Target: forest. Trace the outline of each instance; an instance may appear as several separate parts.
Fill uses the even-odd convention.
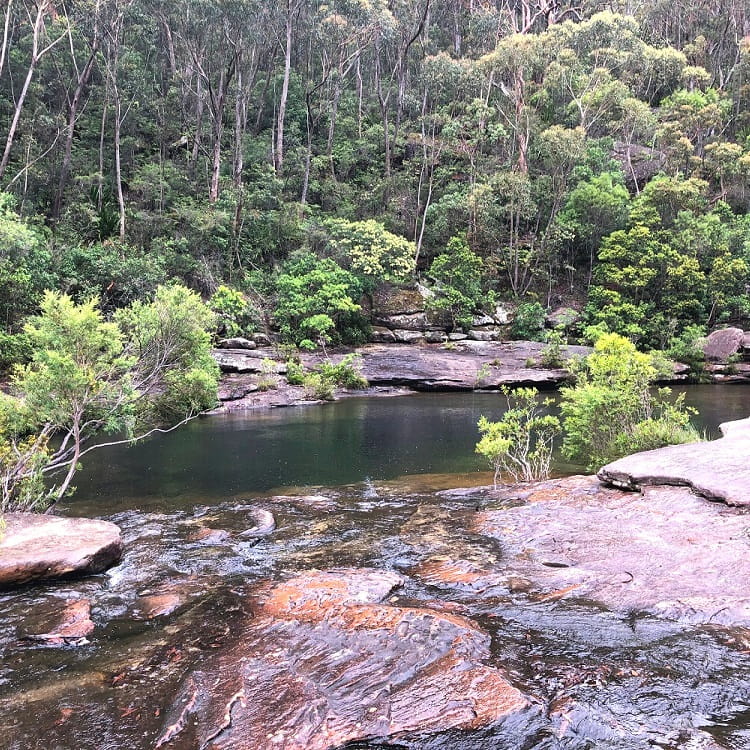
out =
[[[23,320],[39,311],[45,290],[58,290],[80,303],[96,297],[103,315],[152,298],[160,285],[178,282],[199,293],[219,315],[221,335],[274,330],[289,342],[310,346],[323,336],[336,344],[366,341],[369,323],[361,299],[382,283],[429,286],[434,307],[460,328],[475,314],[505,300],[533,317],[565,304],[583,312],[576,336],[593,327],[627,336],[641,348],[664,348],[716,326],[750,317],[750,16],[745,0],[616,0],[610,3],[570,0],[231,0],[6,0],[0,21],[0,357],[4,367],[30,356]]]

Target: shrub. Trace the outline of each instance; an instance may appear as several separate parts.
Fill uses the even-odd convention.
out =
[[[353,274],[337,265],[331,258],[320,259],[310,252],[296,255],[287,262],[277,280],[277,304],[274,314],[283,340],[301,345],[309,343],[314,347],[313,339],[322,335],[329,336],[333,342],[353,343],[361,336],[366,336],[369,326],[357,302],[363,293],[362,284]]]
[[[333,384],[350,389],[363,389],[368,387],[368,382],[361,372],[361,357],[356,354],[348,354],[337,365],[330,362],[323,363],[318,366],[318,370],[323,377],[331,380]]]
[[[286,362],[287,371],[286,376],[287,382],[291,385],[304,385],[305,372],[304,368],[299,361],[291,359]]]
[[[207,303],[209,308],[217,315],[217,331],[219,335],[231,337],[251,333],[259,318],[259,313],[248,301],[240,291],[221,284],[216,290]]]
[[[559,433],[560,423],[556,417],[544,413],[543,407],[550,405],[553,400],[547,399],[540,402],[537,388],[520,388],[514,391],[504,386],[502,390],[508,402],[508,409],[499,422],[491,422],[482,416],[477,424],[482,437],[474,449],[489,461],[494,470],[493,481],[495,485],[501,472],[512,477],[514,481],[535,481],[549,478],[554,438]]]
[[[560,368],[564,366],[565,362],[563,354],[563,346],[567,343],[562,333],[558,330],[553,330],[548,333],[546,340],[546,344],[542,349],[540,355],[540,361],[543,366],[549,368]]]
[[[332,380],[324,376],[319,372],[311,372],[306,375],[303,382],[305,395],[306,398],[312,400],[334,400],[334,384]]]
[[[276,362],[269,358],[265,358],[261,361],[260,368],[260,375],[256,384],[260,391],[274,390],[278,388],[278,382]]]
[[[519,305],[512,325],[511,332],[513,337],[518,340],[541,341],[543,337],[545,314],[545,310],[539,302],[527,302]]]
[[[453,327],[459,326],[467,330],[471,326],[473,314],[479,305],[482,296],[481,281],[482,260],[470,250],[465,237],[457,236],[448,241],[446,253],[436,256],[427,275],[437,282],[433,295],[427,300],[426,305],[428,311],[448,314]]]
[[[574,387],[563,388],[561,405],[564,431],[563,452],[567,458],[580,461],[590,470],[594,470],[611,461],[633,452],[659,447],[668,444],[689,442],[699,439],[698,434],[690,424],[692,410],[685,408],[681,396],[673,402],[668,401],[670,389],[660,389],[655,397],[649,388],[656,374],[649,355],[637,352],[633,343],[617,334],[606,334],[596,342],[593,353],[586,358],[576,374],[578,379]]]

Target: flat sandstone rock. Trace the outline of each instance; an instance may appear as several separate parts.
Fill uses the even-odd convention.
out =
[[[521,487],[523,504],[475,513],[472,531],[496,538],[503,551],[502,562],[506,575],[540,601],[563,599],[598,601],[611,610],[623,613],[642,612],[691,624],[708,624],[747,627],[750,623],[750,592],[746,584],[750,575],[750,559],[748,555],[748,518],[744,511],[700,498],[685,487],[646,487],[641,494],[602,486],[594,477],[570,477]],[[496,583],[487,575],[488,585]]]
[[[188,677],[183,694],[173,704],[155,748],[204,747],[219,750],[329,750],[362,740],[393,737],[414,732],[437,732],[455,728],[470,729],[484,727],[527,707],[530,703],[496,668],[488,666],[490,637],[468,618],[421,607],[399,607],[382,601],[404,581],[398,574],[370,569],[343,569],[328,571],[306,571],[291,580],[276,585],[267,592],[235,647],[202,663],[201,669]]]
[[[0,541],[0,588],[15,586],[39,580],[54,579],[98,573],[108,568],[120,559],[123,548],[120,530],[115,524],[105,521],[20,513],[5,514],[6,530]]]
[[[736,506],[750,505],[750,418],[719,425],[723,436],[720,440],[672,446],[635,454],[615,461],[601,468],[598,473],[599,479],[604,483],[624,489],[635,490],[648,486],[663,485],[687,486],[703,497]]]

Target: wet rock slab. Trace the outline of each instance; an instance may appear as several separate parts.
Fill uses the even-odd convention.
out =
[[[750,591],[747,586],[750,573],[750,519],[744,512],[704,500],[683,487],[646,487],[640,495],[602,486],[594,477],[574,477],[537,484],[523,491],[524,505],[476,513],[474,531],[495,537],[502,545],[506,570],[526,579],[530,596],[542,599],[573,598],[598,601],[613,610],[626,613],[643,611],[687,623],[705,623],[750,626]]]
[[[19,633],[22,640],[31,643],[41,643],[48,646],[70,645],[85,642],[85,638],[94,631],[95,626],[91,618],[91,603],[88,599],[76,598],[68,600],[53,600],[36,607],[32,616]]]
[[[391,737],[414,731],[425,732],[486,726],[528,706],[527,700],[497,670],[482,663],[489,657],[489,636],[468,618],[424,608],[393,606],[382,601],[403,581],[399,575],[370,569],[308,571],[261,594],[255,614],[237,644],[192,674],[167,719],[156,747],[232,748],[236,750],[313,750],[338,747],[360,739]]]
[[[601,468],[597,475],[603,482],[626,489],[634,489],[654,485],[682,485],[691,487],[698,494],[709,499],[723,501],[729,505],[744,506],[750,504],[750,418],[719,425],[723,436],[720,440],[672,446],[636,454],[615,461]]]
[[[0,542],[0,589],[40,580],[72,577],[102,572],[118,561],[122,555],[123,545],[119,527],[112,523],[98,520],[59,517],[34,514],[10,513],[5,515],[6,526],[5,533]]]

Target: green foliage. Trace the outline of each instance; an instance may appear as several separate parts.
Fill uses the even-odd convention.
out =
[[[56,280],[52,265],[52,257],[45,239],[40,230],[22,219],[15,210],[15,200],[10,194],[0,192],[0,324],[7,332],[16,332],[23,317],[37,310],[44,289],[54,287]]]
[[[649,356],[637,351],[632,343],[615,333],[608,333],[598,339],[591,354],[577,373],[577,384],[573,387],[563,388],[561,406],[564,430],[563,453],[567,458],[583,463],[590,470],[597,469],[604,464],[630,453],[676,443],[690,442],[699,438],[690,421],[690,410],[684,407],[681,396],[672,402],[668,401],[669,389],[661,389],[655,397],[651,392],[650,387],[656,373]]]
[[[482,416],[478,423],[481,438],[476,447],[476,452],[485,457],[493,467],[495,487],[501,473],[508,475],[516,482],[541,480],[549,477],[554,439],[560,429],[560,421],[555,417],[544,413],[544,408],[553,403],[550,398],[540,402],[538,391],[533,388],[520,388],[513,391],[505,387],[503,391],[509,407],[499,422],[492,422]]]
[[[236,289],[220,284],[207,303],[209,308],[216,314],[218,331],[219,335],[231,337],[249,334],[254,330],[260,315],[243,293]]]
[[[139,408],[138,418],[147,422],[175,422],[215,405],[219,370],[211,354],[211,331],[215,326],[215,315],[203,303],[199,295],[180,285],[159,286],[151,303],[135,302],[129,307],[117,311],[114,319],[129,341],[128,350],[135,357],[134,382],[142,393],[152,393]]]
[[[330,401],[334,399],[334,392],[335,384],[331,379],[326,377],[321,372],[311,372],[304,376],[303,382],[305,397],[310,400],[321,400]]]
[[[525,302],[518,306],[511,330],[513,338],[518,340],[541,341],[544,335],[545,310],[539,302]]]
[[[342,219],[328,219],[323,223],[329,238],[329,249],[342,266],[346,267],[356,276],[371,283],[382,280],[398,283],[410,280],[415,270],[416,249],[414,243],[386,230],[382,223],[372,219],[364,221],[349,221]]]
[[[305,369],[298,361],[291,359],[286,362],[287,371],[286,376],[287,382],[291,385],[304,385]]]
[[[110,241],[88,245],[77,245],[63,250],[60,265],[60,275],[67,292],[78,301],[94,296],[100,299],[101,307],[108,309],[126,306],[136,300],[151,296],[159,285],[167,282],[166,260],[162,255],[147,252],[126,244]]]
[[[471,251],[465,236],[455,236],[450,239],[445,252],[434,259],[428,273],[429,277],[435,280],[436,284],[431,297],[426,302],[428,311],[439,314],[447,313],[453,326],[468,329],[471,325],[473,314],[478,307],[482,296],[481,276],[482,266],[481,259]]]
[[[565,362],[563,347],[568,343],[560,330],[554,330],[547,333],[545,345],[542,349],[540,355],[540,361],[543,367],[552,368],[560,368],[564,366]]]
[[[312,337],[329,336],[334,342],[357,343],[366,339],[368,326],[357,301],[362,295],[362,283],[350,272],[342,268],[329,258],[320,259],[308,252],[295,255],[283,267],[277,281],[277,306],[274,314],[282,336],[285,340],[299,344]]]
[[[361,372],[361,368],[362,364],[360,355],[356,354],[348,354],[337,364],[330,362],[324,362],[318,366],[318,370],[323,377],[330,380],[336,385],[354,390],[368,388],[368,382]]]
[[[277,366],[275,361],[269,358],[263,358],[260,364],[260,375],[257,380],[256,384],[259,391],[263,391],[274,390],[278,388]]]
[[[703,349],[706,339],[706,331],[703,326],[691,325],[681,331],[679,335],[672,338],[665,354],[672,359],[689,365],[695,371],[703,369],[705,361],[705,355]]]
[[[196,294],[180,286],[159,287],[152,303],[136,303],[118,312],[113,321],[106,321],[93,299],[77,305],[69,296],[47,291],[41,303],[41,314],[28,321],[26,330],[33,352],[30,363],[16,368],[11,381],[11,394],[0,394],[0,476],[2,487],[0,510],[41,510],[67,493],[82,456],[87,452],[83,445],[101,432],[147,430],[155,424],[187,418],[215,404],[219,370],[210,354],[210,332],[214,317]],[[65,474],[60,484],[50,486],[44,476],[58,472]]]
[[[10,369],[13,365],[26,363],[32,357],[32,350],[29,338],[25,333],[9,334],[0,331],[0,371]]]

